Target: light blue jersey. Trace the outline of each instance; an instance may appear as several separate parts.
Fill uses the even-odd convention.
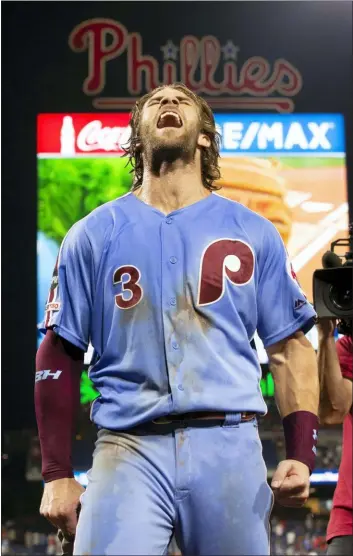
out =
[[[92,407],[92,419],[100,427],[110,430],[123,430],[167,414],[197,411],[251,412],[266,413],[266,408],[260,389],[261,368],[251,343],[256,329],[266,348],[300,329],[306,332],[314,325],[315,312],[306,299],[293,273],[280,235],[270,222],[239,204],[213,193],[196,203],[166,215],[139,200],[134,194],[130,194],[101,206],[72,227],[62,244],[49,296],[43,329],[53,326],[58,334],[83,350],[92,342],[95,352],[89,375],[100,394]]]

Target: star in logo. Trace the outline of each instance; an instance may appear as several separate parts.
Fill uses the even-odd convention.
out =
[[[164,60],[165,61],[169,60],[173,60],[177,61],[178,55],[179,48],[170,40],[169,39],[165,45],[161,47],[161,51],[163,52]]]
[[[233,41],[229,40],[227,42],[221,49],[223,53],[224,60],[236,60],[237,58],[238,53],[240,49],[239,47],[234,45]]]

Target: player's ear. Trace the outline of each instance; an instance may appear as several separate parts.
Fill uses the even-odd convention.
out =
[[[197,144],[201,147],[206,147],[206,148],[210,147],[211,143],[211,141],[209,137],[207,135],[203,134],[199,134]]]

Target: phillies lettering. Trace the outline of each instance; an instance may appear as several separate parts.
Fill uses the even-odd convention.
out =
[[[223,47],[216,37],[209,35],[200,38],[190,35],[184,36],[177,47],[170,41],[162,48],[165,62],[161,63],[153,56],[144,54],[142,36],[135,32],[129,33],[124,25],[112,19],[94,18],[81,23],[74,28],[69,37],[69,45],[74,52],[81,53],[86,51],[88,56],[88,72],[83,84],[83,91],[88,95],[95,95],[102,92],[106,84],[106,71],[108,63],[120,57],[125,53],[127,57],[127,68],[126,81],[129,95],[135,97],[163,84],[170,84],[179,80],[196,93],[210,95],[209,102],[214,107],[237,103],[236,97],[247,95],[258,98],[254,104],[247,98],[237,104],[244,108],[252,104],[254,108],[276,108],[280,112],[291,111],[294,106],[292,101],[285,97],[292,97],[298,93],[302,86],[301,75],[291,63],[281,58],[275,60],[272,67],[265,58],[258,56],[250,57],[241,66],[237,60],[239,48],[230,41]],[[94,105],[103,108],[127,105],[130,99],[102,99]],[[274,94],[281,95],[269,102],[268,97]],[[228,98],[218,96],[228,94]]]
[[[88,49],[88,75],[84,82],[83,87],[84,92],[88,95],[95,94],[101,92],[105,84],[106,65],[108,61],[122,54],[126,47],[126,43],[128,34],[126,28],[121,24],[110,19],[98,18],[90,20],[84,21],[74,29],[69,38],[69,44],[72,50],[76,52],[82,52]]]

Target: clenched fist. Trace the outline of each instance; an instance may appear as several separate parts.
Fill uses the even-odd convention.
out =
[[[66,539],[74,538],[78,519],[78,511],[80,503],[80,496],[85,490],[74,478],[63,478],[45,484],[43,495],[40,508],[40,513],[47,519],[57,528],[61,530]]]
[[[271,485],[276,501],[283,506],[294,507],[299,507],[303,505],[309,497],[310,481],[310,474],[308,466],[296,460],[285,460],[280,462],[273,476]]]

